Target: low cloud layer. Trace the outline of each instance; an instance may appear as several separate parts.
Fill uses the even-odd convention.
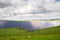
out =
[[[21,22],[17,21],[18,22],[14,21],[0,21],[0,28],[9,28],[16,27],[21,28],[25,28],[29,30],[34,30],[47,28],[58,26],[60,26],[60,22],[45,22],[37,21],[27,22],[21,21],[23,22],[19,21]]]

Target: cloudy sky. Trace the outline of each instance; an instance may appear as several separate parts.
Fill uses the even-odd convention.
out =
[[[15,21],[19,20],[17,21],[24,20],[35,20],[48,19],[60,19],[60,4],[59,0],[0,0],[0,20],[11,20]],[[30,23],[25,22],[27,23],[26,26],[28,24],[32,26],[33,28],[38,29],[42,28],[46,28],[54,26],[60,25],[60,22],[28,22]],[[9,27],[9,25],[14,24],[14,25],[11,26],[14,26],[15,24],[16,23],[16,26],[18,26],[17,22],[9,22],[1,21],[0,22],[0,26],[4,25],[4,26],[8,24]],[[21,26],[20,24],[21,22],[18,24]],[[23,24],[25,25],[24,22]],[[11,23],[12,24],[10,24],[10,23]]]
[[[32,19],[30,20],[32,20],[36,18],[37,19],[55,19],[59,18],[60,20],[60,15],[59,17],[60,13],[60,2],[57,2],[60,0],[9,0],[11,1],[7,0],[0,0],[0,14],[1,12],[0,16],[0,20],[5,20],[3,19],[8,20],[25,20],[23,19],[28,20]],[[38,14],[36,15],[33,14]],[[39,13],[39,17],[38,15]],[[29,14],[30,14],[30,15],[29,16]],[[32,17],[32,18],[31,19],[31,17]]]

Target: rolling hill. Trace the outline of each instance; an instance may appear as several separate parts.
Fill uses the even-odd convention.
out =
[[[60,26],[56,27],[54,27],[45,29],[37,30],[30,31],[26,29],[13,28],[4,28],[0,29],[0,40],[60,40]]]

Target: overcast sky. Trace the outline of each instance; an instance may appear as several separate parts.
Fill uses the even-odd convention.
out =
[[[22,18],[20,18],[21,16],[20,14],[26,15],[26,16],[23,16],[26,17],[27,16],[27,18],[26,19],[29,19],[30,21],[31,17],[28,17],[26,14],[26,13],[30,13],[30,14],[38,14],[39,13],[40,15],[39,15],[39,18],[38,17],[34,15],[34,16],[32,16],[32,19],[34,19],[35,16],[37,19],[57,19],[60,18],[60,2],[56,2],[60,0],[46,0],[44,1],[44,0],[0,0],[0,12],[1,14],[0,14],[0,18],[2,21],[4,19],[7,20],[8,19],[8,20],[11,20],[12,19],[12,20],[15,20],[15,19],[20,20],[20,19],[24,20],[25,18],[22,17]],[[31,15],[28,14],[29,16],[31,16]],[[18,16],[19,14],[20,16]],[[11,18],[12,15],[12,18]],[[40,17],[42,17],[40,18]],[[9,17],[8,16],[9,16]],[[5,18],[6,17],[6,18]],[[30,18],[30,19],[29,18]]]
[[[60,19],[60,2],[58,2],[59,0],[0,0],[0,20],[14,20],[15,21],[18,20],[19,22],[20,20],[33,20],[33,19],[36,20],[37,19],[37,20],[41,20],[41,19]],[[60,25],[60,22],[30,22],[29,26],[31,24],[33,26],[33,28],[45,28],[45,27],[52,27],[52,26],[57,26],[57,25]],[[7,23],[7,22],[4,21],[0,21],[0,26],[1,26]],[[26,14],[26,13],[28,13]],[[8,23],[10,23],[8,22]],[[13,23],[12,24],[13,24]],[[13,26],[14,26],[14,25]]]

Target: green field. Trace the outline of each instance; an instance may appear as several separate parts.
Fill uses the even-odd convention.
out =
[[[60,26],[56,27],[44,29],[32,31],[29,31],[25,29],[13,28],[6,28],[0,29],[0,40],[60,40]]]

